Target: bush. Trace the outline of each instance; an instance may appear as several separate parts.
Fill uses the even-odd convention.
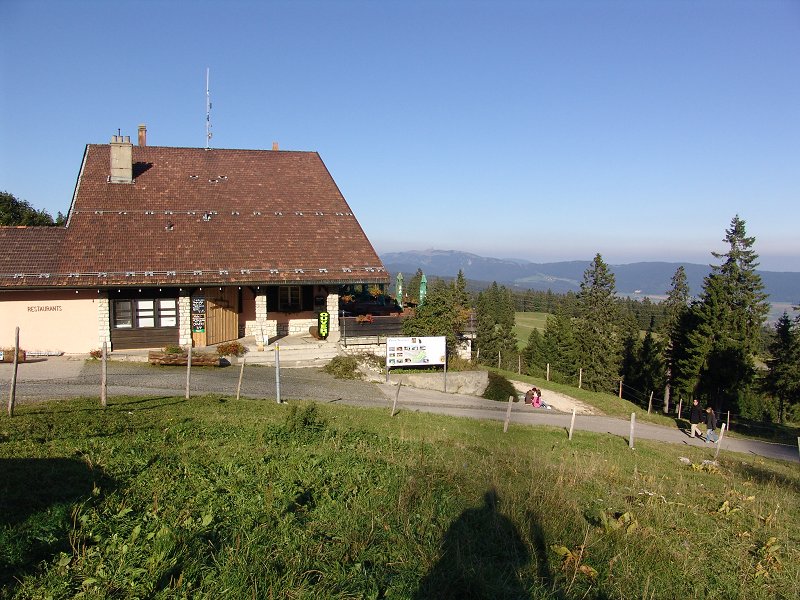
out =
[[[98,360],[102,358],[102,349],[94,349],[89,352],[89,356],[93,359]]]
[[[185,354],[185,349],[178,345],[171,344],[164,347],[163,350],[165,354]]]
[[[508,379],[501,375],[490,371],[488,374],[488,384],[486,389],[483,394],[483,398],[499,401],[507,401],[510,396],[517,398],[517,392],[513,385]]]
[[[338,379],[362,379],[362,375],[358,368],[359,364],[358,359],[352,356],[346,355],[340,355],[333,358],[322,370]]]
[[[448,371],[454,372],[469,371],[473,371],[477,369],[476,365],[473,361],[462,358],[458,356],[449,356],[448,358],[447,367]]]
[[[220,356],[233,356],[240,357],[247,353],[248,349],[243,344],[238,341],[232,341],[218,344],[216,348],[217,352]]]

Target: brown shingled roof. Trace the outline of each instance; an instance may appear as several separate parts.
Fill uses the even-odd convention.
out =
[[[20,283],[25,279],[38,280],[41,284],[45,283],[58,272],[59,252],[66,234],[65,228],[61,227],[29,226],[0,226],[0,273],[6,276],[2,279],[9,279],[14,282]],[[0,285],[14,284],[9,281],[0,281]]]
[[[50,286],[241,284],[298,282],[353,283],[389,283],[383,265],[317,152],[212,149],[132,146],[134,183],[109,183],[110,145],[88,145],[60,253]],[[19,268],[1,263],[0,277]],[[42,282],[28,281],[26,285],[39,286]],[[7,277],[3,277],[0,286],[8,285]]]

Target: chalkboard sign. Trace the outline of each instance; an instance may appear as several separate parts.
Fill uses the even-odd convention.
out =
[[[192,307],[191,309],[193,314],[205,314],[206,308],[205,297],[201,295],[192,297]]]
[[[199,333],[205,332],[206,324],[206,304],[204,295],[194,296],[191,298],[192,305],[191,309],[192,313],[191,317],[192,321],[192,332]]]

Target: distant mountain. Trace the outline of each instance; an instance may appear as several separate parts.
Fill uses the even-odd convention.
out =
[[[591,260],[544,263],[535,263],[520,259],[501,259],[484,257],[466,252],[442,250],[427,250],[387,253],[380,255],[385,267],[393,275],[400,271],[407,275],[415,273],[420,267],[427,276],[455,277],[460,269],[466,278],[473,281],[495,282],[511,287],[538,290],[551,290],[558,293],[577,292]],[[671,279],[680,264],[684,266],[692,295],[698,295],[702,289],[703,279],[710,271],[710,266],[690,263],[650,262],[639,262],[621,265],[608,265],[615,275],[616,287],[619,295],[665,296],[671,286]],[[787,272],[758,271],[772,303],[800,304],[800,272]]]

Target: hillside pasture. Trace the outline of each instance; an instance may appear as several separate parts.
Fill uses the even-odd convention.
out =
[[[103,411],[95,398],[20,406],[15,418],[0,416],[0,598],[384,598],[388,599],[469,598],[733,598],[750,599],[795,598],[800,582],[800,476],[795,465],[728,453],[717,463],[707,463],[708,449],[638,441],[634,452],[623,438],[581,432],[570,442],[562,429],[514,425],[503,435],[502,424],[405,411],[390,419],[389,411],[303,402],[277,405],[273,400],[235,399],[218,395],[185,399],[179,397],[113,398]]]
[[[513,330],[518,340],[518,348],[523,349],[527,344],[528,339],[532,331],[536,329],[543,333],[546,326],[547,318],[550,313],[542,312],[515,312],[515,325]]]

